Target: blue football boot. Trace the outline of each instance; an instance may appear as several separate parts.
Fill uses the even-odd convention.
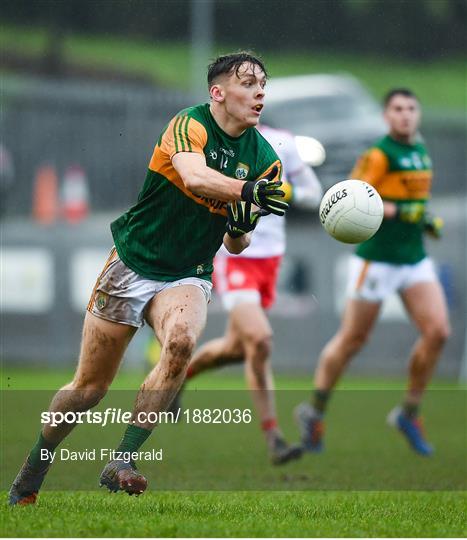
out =
[[[435,449],[426,441],[422,421],[420,417],[411,418],[404,414],[403,409],[399,406],[391,411],[388,416],[387,419],[388,424],[398,429],[404,436],[413,450],[417,453],[424,456],[431,456]]]

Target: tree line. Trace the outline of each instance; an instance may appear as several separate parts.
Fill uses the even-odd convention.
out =
[[[466,53],[467,0],[218,0],[208,0],[212,3],[215,42],[224,45],[243,46],[263,51],[280,50],[323,50],[405,57],[409,59],[430,59]],[[53,31],[116,34],[171,41],[187,41],[190,37],[190,15],[194,4],[189,0],[3,0],[0,20],[20,24],[49,26]]]

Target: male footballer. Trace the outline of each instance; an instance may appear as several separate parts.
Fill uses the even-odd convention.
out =
[[[146,322],[152,327],[162,346],[160,362],[147,376],[137,394],[133,416],[116,451],[121,452],[136,452],[150,435],[154,426],[138,420],[140,412],[159,412],[165,410],[179,389],[198,338],[205,325],[207,305],[210,297],[213,257],[222,243],[230,253],[240,253],[249,245],[251,232],[257,224],[260,212],[253,213],[252,204],[262,211],[283,216],[288,206],[280,189],[281,164],[274,150],[256,129],[264,103],[267,74],[262,61],[247,52],[218,57],[208,68],[210,102],[180,111],[166,126],[155,145],[144,184],[135,205],[111,224],[114,246],[93,290],[84,321],[80,356],[74,379],[57,393],[50,404],[50,412],[85,411],[95,406],[106,393],[117,371],[125,349],[138,328]],[[9,501],[12,505],[34,503],[51,462],[40,458],[45,454],[51,454],[72,429],[73,425],[63,423],[55,426],[45,425],[10,489]],[[132,462],[115,459],[107,463],[100,476],[100,483],[113,491],[123,490],[129,494],[140,494],[147,488],[147,481]]]
[[[383,301],[394,292],[398,293],[410,318],[421,333],[410,354],[408,387],[402,404],[391,411],[387,421],[399,430],[416,453],[427,457],[433,453],[433,448],[425,437],[419,413],[421,401],[450,330],[446,301],[431,259],[426,254],[423,239],[424,232],[440,237],[442,222],[425,211],[430,194],[432,178],[431,160],[423,143],[417,135],[421,115],[419,101],[412,91],[402,88],[389,91],[384,100],[384,116],[390,132],[362,155],[351,174],[351,178],[367,181],[377,189],[384,202],[384,220],[378,232],[369,240],[359,245],[351,261],[348,285],[348,296],[340,328],[321,353],[315,373],[315,390],[311,404],[303,403],[296,408],[296,416],[301,430],[304,447],[310,451],[321,451],[323,444],[323,419],[331,392],[347,365],[368,339],[379,313]]]

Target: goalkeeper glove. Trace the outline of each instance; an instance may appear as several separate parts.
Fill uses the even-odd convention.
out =
[[[440,217],[427,213],[424,218],[424,230],[427,234],[436,239],[440,239],[442,236],[442,232],[444,225],[444,220]]]
[[[251,211],[251,203],[242,201],[235,201],[228,203],[227,208],[228,217],[227,226],[227,232],[230,237],[237,238],[245,234],[254,230],[258,222],[260,215]]]
[[[289,205],[283,199],[285,192],[279,189],[282,185],[282,181],[272,181],[277,174],[279,168],[275,165],[268,174],[256,181],[247,181],[243,184],[241,195],[243,200],[256,205],[261,209],[260,214],[271,213],[281,216],[283,216]]]

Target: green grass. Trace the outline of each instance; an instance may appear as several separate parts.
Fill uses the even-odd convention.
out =
[[[446,493],[268,493],[261,492],[241,493],[176,493],[166,492],[146,494],[138,499],[130,498],[123,494],[109,495],[98,493],[75,493],[57,492],[41,498],[36,507],[18,508],[5,508],[5,497],[0,501],[5,536],[124,537],[302,537],[350,536],[360,537],[375,536],[384,537],[397,536],[440,537],[465,535],[465,495]]]
[[[6,367],[1,385],[10,380],[10,391],[2,393],[2,452],[0,510],[3,536],[127,537],[238,536],[465,536],[466,530],[465,393],[454,383],[437,380],[424,405],[428,432],[438,451],[432,459],[420,458],[412,453],[398,434],[384,425],[385,413],[400,399],[403,381],[349,379],[341,392],[336,393],[329,410],[326,437],[326,451],[320,455],[306,455],[299,461],[280,468],[271,467],[267,462],[265,445],[255,418],[250,425],[167,425],[159,427],[142,449],[164,448],[163,462],[140,461],[140,469],[149,479],[149,491],[139,498],[94,491],[103,462],[99,461],[55,462],[35,507],[9,508],[6,504],[6,490],[37,435],[39,412],[46,409],[54,388],[70,379],[71,371],[21,370]],[[219,372],[194,379],[184,397],[184,407],[251,407],[251,401],[240,375]],[[297,430],[291,419],[292,407],[309,394],[309,381],[302,377],[278,376],[279,387],[289,389],[276,392],[280,422],[289,441],[297,438]],[[93,425],[84,425],[75,430],[62,446],[71,450],[115,447],[125,427],[117,424],[103,428]],[[121,372],[117,378],[117,384],[98,408],[115,407],[131,410],[136,388],[142,379],[143,373]]]
[[[73,376],[73,371],[69,369],[44,367],[37,367],[19,368],[12,364],[5,363],[0,373],[0,389],[19,390],[56,390],[71,380]],[[243,390],[245,386],[245,380],[240,370],[223,369],[206,373],[199,377],[192,380],[189,384],[190,389],[210,390],[214,389]],[[406,382],[404,378],[380,378],[356,377],[345,377],[340,386],[341,389],[358,390],[362,389],[371,390],[401,390],[405,388]],[[312,375],[293,375],[280,373],[275,375],[276,388],[280,390],[311,390],[312,380]],[[122,370],[117,374],[111,388],[115,390],[130,390],[139,388],[146,374],[143,370]],[[452,380],[437,379],[431,382],[430,388],[444,390],[465,388],[466,386]]]
[[[264,51],[263,55],[272,77],[318,72],[323,73],[348,72],[360,78],[378,100],[390,86],[410,86],[417,92],[426,107],[441,109],[465,109],[466,104],[465,91],[466,72],[464,56],[439,60],[418,62],[403,61],[393,58],[370,57],[359,54],[334,54],[317,51],[275,52]],[[65,58],[79,64],[114,68],[132,74],[143,74],[164,85],[188,89],[190,81],[190,52],[187,44],[160,42],[151,42],[127,38],[78,35],[68,35],[65,42]],[[11,50],[38,57],[42,54],[46,47],[47,35],[44,29],[11,26],[3,24],[0,29],[0,47],[6,51]],[[217,45],[212,55],[237,48]]]

